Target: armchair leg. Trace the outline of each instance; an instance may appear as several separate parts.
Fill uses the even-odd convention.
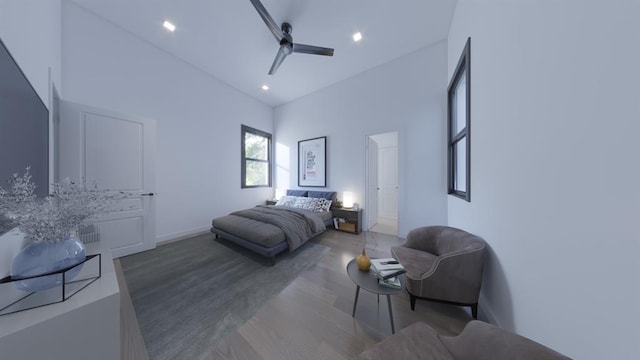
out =
[[[410,293],[409,292],[410,298],[410,302],[411,310],[414,311],[415,311],[415,309],[416,297]]]
[[[478,318],[478,303],[477,303],[470,305],[472,313],[472,315],[473,319],[477,320]]]

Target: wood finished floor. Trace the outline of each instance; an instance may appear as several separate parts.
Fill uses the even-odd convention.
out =
[[[330,251],[308,270],[303,273],[278,295],[267,301],[253,317],[234,332],[220,340],[203,359],[348,359],[391,334],[386,297],[381,297],[379,304],[375,295],[364,291],[360,292],[355,318],[351,316],[356,286],[346,274],[346,264],[361,252],[364,234],[356,235],[330,230],[311,241],[330,247]],[[460,307],[422,301],[417,302],[415,311],[410,310],[408,293],[392,296],[392,306],[396,332],[416,321],[425,321],[443,335],[454,335],[459,333],[471,318],[468,312]],[[120,274],[121,296],[121,347],[122,359],[144,360],[148,358],[124,280]],[[368,232],[366,252],[372,257],[389,257],[391,247],[401,244],[404,240],[390,235]],[[116,269],[121,268],[116,259]]]

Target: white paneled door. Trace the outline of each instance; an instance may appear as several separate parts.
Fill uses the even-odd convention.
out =
[[[379,216],[393,219],[397,219],[398,169],[397,158],[398,160],[397,147],[391,147],[389,148],[380,148],[379,151],[379,186],[380,190],[379,195]]]
[[[366,205],[367,206],[366,213],[368,214],[367,219],[367,229],[369,229],[376,225],[378,217],[379,197],[378,172],[378,144],[371,137],[367,137],[368,160],[367,175],[368,190],[367,199],[368,201]]]
[[[99,239],[103,246],[108,246],[112,251],[114,258],[155,248],[155,180],[154,176],[155,136],[155,121],[116,113],[83,105],[61,101],[60,106],[59,139],[59,167],[58,172],[60,179],[67,177],[78,180],[84,178],[89,183],[95,181],[100,189],[128,192],[130,196],[114,205],[112,211],[97,218],[92,229],[92,238]]]

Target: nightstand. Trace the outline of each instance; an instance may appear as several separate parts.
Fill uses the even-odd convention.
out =
[[[362,219],[363,209],[354,210],[350,208],[335,208],[331,210],[333,214],[334,218],[341,218],[346,221],[343,223],[338,222],[338,226],[337,230],[357,234],[359,234],[362,230]]]
[[[278,200],[266,200],[266,205],[276,205],[276,204]]]

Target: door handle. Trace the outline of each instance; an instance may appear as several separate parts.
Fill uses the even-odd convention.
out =
[[[155,193],[151,192],[149,193],[141,194],[141,196],[154,196],[157,194]]]

